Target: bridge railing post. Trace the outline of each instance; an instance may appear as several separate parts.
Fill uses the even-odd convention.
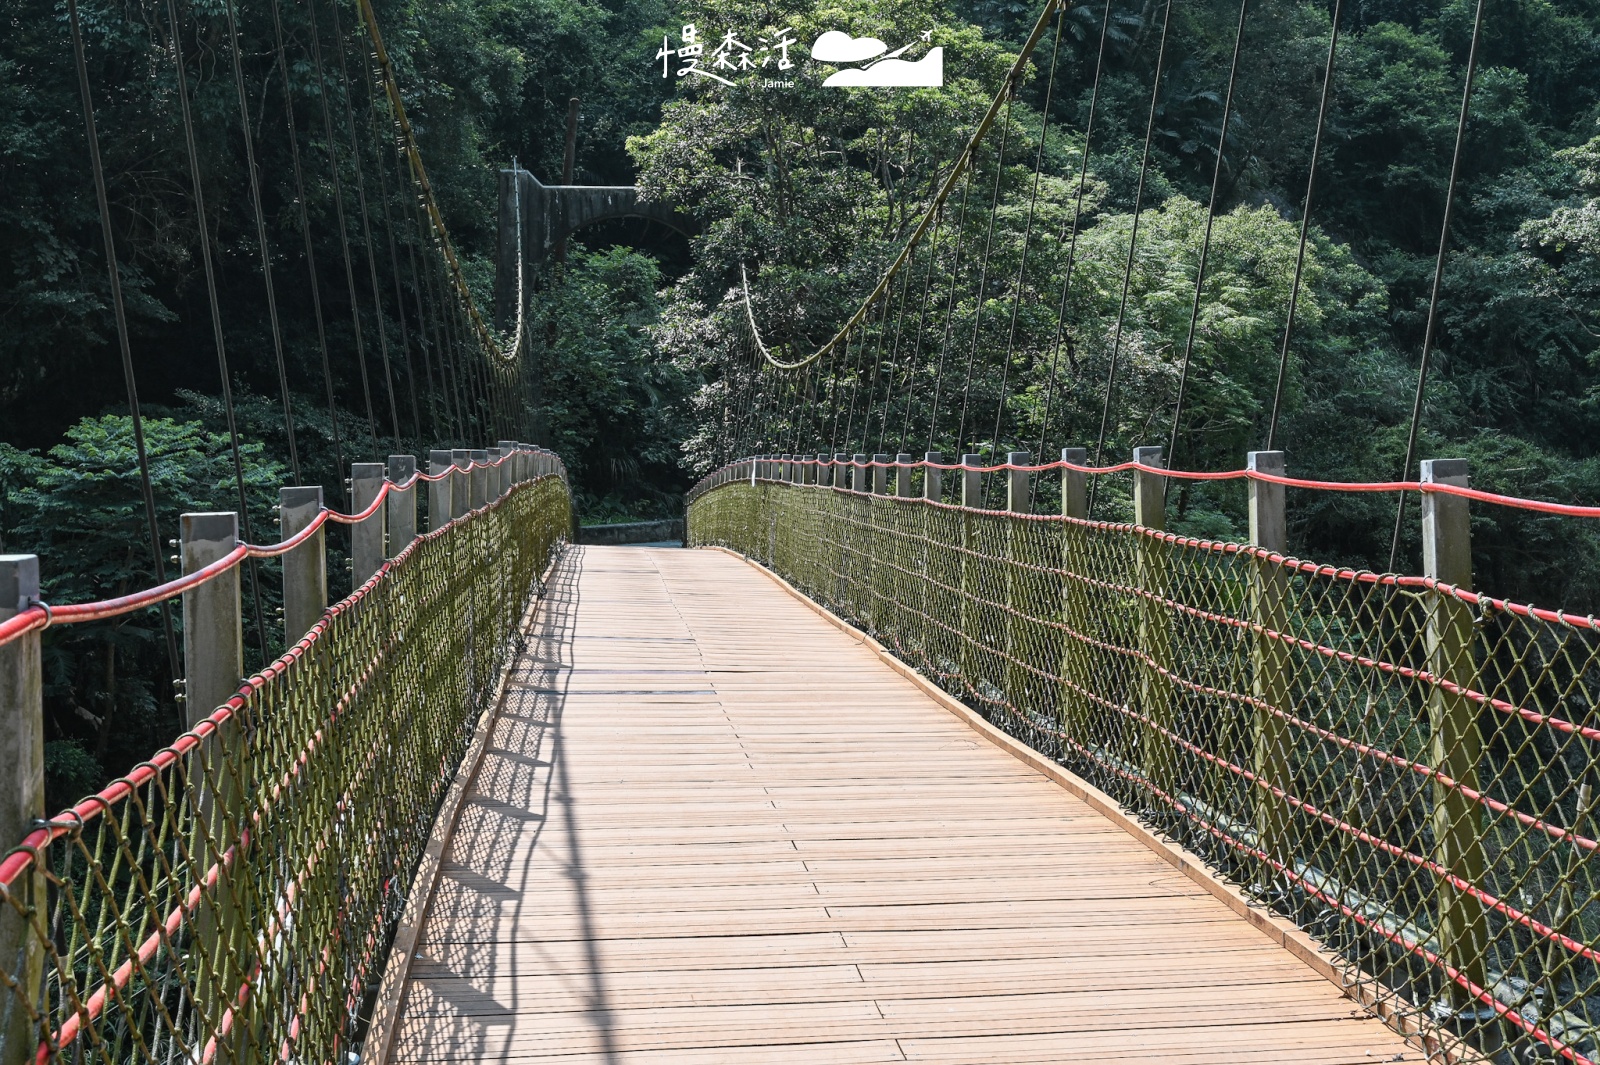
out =
[[[1167,594],[1169,562],[1168,544],[1156,534],[1166,531],[1165,492],[1166,476],[1136,469],[1133,475],[1133,498],[1136,524],[1146,530],[1136,538],[1139,633],[1138,645],[1144,656],[1139,676],[1137,709],[1144,719],[1141,753],[1144,774],[1151,788],[1161,792],[1144,797],[1154,808],[1164,809],[1167,799],[1174,798],[1173,783],[1176,779],[1176,748],[1162,730],[1172,731],[1171,687],[1165,673],[1171,671],[1173,618],[1163,601]],[[1135,447],[1133,461],[1153,469],[1165,466],[1161,447]],[[1130,739],[1140,731],[1126,719],[1121,726]],[[1133,754],[1128,748],[1123,757]]]
[[[1091,665],[1093,651],[1087,642],[1092,624],[1088,578],[1091,573],[1089,530],[1084,525],[1088,517],[1087,474],[1070,466],[1084,467],[1088,462],[1085,448],[1062,448],[1061,495],[1061,561],[1064,575],[1060,591],[1065,632],[1062,641],[1060,671],[1063,679],[1058,696],[1059,719],[1067,741],[1065,749],[1076,752],[1073,743],[1089,749],[1096,741],[1089,724],[1101,716],[1089,697],[1093,692]]]
[[[883,495],[888,493],[888,479],[890,456],[885,453],[876,453],[871,456],[872,467],[871,488],[872,493],[876,495]]]
[[[484,506],[491,500],[490,489],[490,480],[489,453],[487,449],[474,449],[469,452],[472,465],[470,473],[470,506],[473,511]]]
[[[428,483],[428,512],[430,529],[438,529],[451,520],[454,512],[452,493],[454,476],[447,476]],[[454,470],[454,462],[451,451],[434,449],[429,451],[429,472],[431,477],[449,473]]]
[[[1043,710],[1043,691],[1029,666],[1048,668],[1052,663],[1027,661],[1035,652],[1039,630],[1038,617],[1047,610],[1047,584],[1039,570],[1038,524],[1013,518],[1006,521],[1006,542],[1004,644],[1001,687],[1017,726],[1031,745],[1038,746],[1042,736],[1030,724]],[[1017,450],[1006,454],[1006,479],[1007,491],[1006,508],[1009,513],[1023,515],[1031,513],[1031,472],[1016,468],[1031,465],[1031,454]]]
[[[909,453],[896,453],[895,458],[895,476],[894,485],[892,490],[895,495],[902,498],[910,498],[913,494],[913,488],[914,456]]]
[[[380,506],[367,518],[350,526],[351,546],[352,586],[359,588],[380,568],[385,558],[387,514],[385,506]],[[385,464],[380,463],[356,463],[352,465],[351,482],[352,512],[363,511],[372,505],[382,490],[386,474]]]
[[[0,647],[0,759],[6,768],[7,783],[0,790],[0,838],[7,847],[23,839],[45,815],[44,730],[40,633],[35,630]],[[44,972],[50,920],[47,880],[41,867],[13,883],[11,901],[0,903],[0,965],[19,985],[15,992],[0,986],[0,1065],[33,1065],[39,1034],[15,996],[23,993],[36,1013],[45,1009]],[[33,606],[40,598],[39,561],[36,555],[0,555],[0,623]]]
[[[919,506],[923,572],[929,576],[921,582],[919,644],[926,665],[942,683],[948,685],[958,648],[937,618],[959,618],[959,597],[950,590],[959,587],[960,569],[959,543],[953,541],[960,528],[959,521],[952,521],[951,513],[937,506]],[[923,461],[923,497],[929,504],[943,503],[942,452],[927,451]]]
[[[835,453],[833,457],[833,487],[840,489],[849,489],[849,468],[850,455],[846,453]]]
[[[1270,789],[1277,788],[1289,793],[1294,778],[1290,734],[1282,716],[1292,707],[1292,662],[1286,639],[1289,575],[1283,566],[1259,555],[1253,560],[1251,578],[1251,618],[1258,627],[1252,638],[1252,695],[1255,700],[1253,748],[1253,769],[1263,786],[1253,790],[1256,797],[1255,823],[1261,850],[1271,858],[1289,865],[1293,860],[1292,817],[1289,805]],[[1249,544],[1266,552],[1281,554],[1288,550],[1284,485],[1251,478],[1249,482]],[[1286,476],[1285,455],[1279,451],[1258,451],[1247,454],[1247,470],[1279,477]],[[1271,866],[1262,867],[1259,880],[1262,885],[1280,882]]]
[[[1434,777],[1432,825],[1435,861],[1469,884],[1482,884],[1485,871],[1482,806],[1466,793],[1477,793],[1484,747],[1476,703],[1462,693],[1478,687],[1472,605],[1448,591],[1433,589],[1427,595],[1424,639],[1428,671],[1439,681],[1429,686],[1427,698],[1433,769],[1455,783],[1451,786]],[[1424,491],[1421,500],[1424,576],[1463,591],[1472,590],[1472,572],[1469,503],[1464,497]],[[1437,928],[1442,959],[1480,988],[1488,987],[1489,932],[1483,900],[1437,877],[1439,908]],[[1421,462],[1420,482],[1468,488],[1468,462],[1463,459],[1440,459]],[[1487,1021],[1495,1014],[1452,981],[1447,1000],[1460,1021]]]
[[[452,449],[451,454],[453,468],[450,483],[451,518],[458,518],[465,515],[472,508],[471,499],[471,481],[469,469],[471,462],[471,451],[467,449]]]
[[[867,492],[869,488],[867,480],[869,456],[864,453],[858,453],[853,456],[851,467],[851,480],[850,487],[853,492],[860,493]]]
[[[239,567],[235,566],[183,595],[184,699],[188,727],[195,728],[235,694],[243,679],[243,649]],[[246,761],[247,724],[234,715],[202,741],[190,756],[186,797],[189,803],[188,874],[195,884],[203,884],[241,834],[241,804],[250,776]],[[224,1015],[233,1004],[233,992],[249,977],[251,944],[245,912],[246,898],[226,869],[204,890],[194,923],[195,1005],[204,1031],[221,1032]],[[230,554],[238,543],[239,519],[233,512],[187,513],[180,516],[180,548],[182,572],[190,575]],[[216,1053],[219,1061],[234,1060],[232,1039]]]
[[[978,694],[978,653],[982,615],[977,599],[981,592],[983,564],[978,553],[979,517],[970,511],[983,507],[983,474],[975,468],[982,465],[982,454],[969,453],[962,456],[960,530],[959,535],[960,643],[958,663],[962,687],[970,694]]]
[[[303,543],[282,556],[282,583],[285,647],[292,647],[319,621],[327,607],[327,575],[326,530],[325,525]],[[279,494],[279,521],[281,538],[286,541],[305,529],[323,509],[323,488],[319,485],[283,487]]]
[[[417,526],[416,483],[402,489],[397,487],[417,473],[417,459],[411,455],[392,455],[388,457],[387,474],[391,487],[388,503],[388,534],[387,557],[391,559],[398,557],[417,536]]]
[[[502,495],[510,489],[512,485],[521,479],[517,474],[517,466],[520,456],[520,446],[514,441],[502,440],[498,442],[500,454],[503,460],[500,469],[500,479],[497,495]]]

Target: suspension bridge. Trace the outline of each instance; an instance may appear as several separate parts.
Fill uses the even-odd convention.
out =
[[[518,312],[504,335],[481,316],[436,203],[371,4],[346,34],[334,5],[269,5],[293,185],[339,474],[351,474],[337,500],[297,467],[277,498],[278,541],[254,535],[231,396],[224,307],[202,235],[209,308],[233,450],[238,509],[182,515],[169,581],[144,438],[82,23],[71,0],[68,15],[156,579],[150,589],[96,602],[48,602],[49,557],[0,556],[0,1062],[792,1061],[1592,1062],[1600,1059],[1600,913],[1594,795],[1600,624],[1473,589],[1472,518],[1511,512],[1593,522],[1600,509],[1475,490],[1460,459],[1416,458],[1455,184],[1450,182],[1402,479],[1377,484],[1292,477],[1276,436],[1296,370],[1295,326],[1340,17],[1336,3],[1299,239],[1260,448],[1209,471],[1178,467],[1204,434],[1184,420],[1187,382],[1222,345],[1204,311],[1230,108],[1226,101],[1168,426],[1116,415],[1141,399],[1118,380],[1142,342],[1128,317],[1151,146],[1147,129],[1114,326],[1097,338],[1074,333],[1095,105],[1063,223],[1043,225],[1044,141],[1012,121],[1017,88],[1035,66],[1053,93],[1065,5],[1048,2],[1005,80],[860,307],[815,350],[772,325],[784,294],[761,288],[760,264],[730,261],[728,297],[707,318],[733,326],[711,383],[717,462],[687,496],[687,550],[572,545],[572,498],[561,458],[532,444],[526,279],[548,221],[524,216],[519,173],[504,182],[501,292]],[[59,812],[44,809],[42,650],[59,630],[160,611],[187,732],[102,790]],[[1389,565],[1332,566],[1290,553],[1294,507],[1353,492],[1396,501]],[[200,233],[207,230],[185,31],[217,20],[249,152],[253,129],[232,0],[217,12],[163,13]],[[352,180],[332,283],[318,272],[296,114],[322,126],[329,184]],[[1249,531],[1208,540],[1167,530],[1193,491],[1239,492]],[[251,153],[250,196],[272,343],[282,355],[267,200]],[[367,443],[340,437],[336,391],[362,396]],[[350,308],[349,351],[329,342],[322,299]],[[351,593],[330,602],[330,570],[347,546]],[[421,457],[402,447],[406,408],[414,433],[447,443]],[[568,215],[641,209],[571,194]],[[294,103],[291,58],[326,90]],[[1456,137],[1470,119],[1480,2]],[[287,362],[277,358],[286,436],[295,448]],[[380,455],[384,404],[395,453]]]

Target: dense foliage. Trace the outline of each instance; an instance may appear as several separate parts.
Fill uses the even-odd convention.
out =
[[[1120,359],[1104,441],[1106,456],[1169,440],[1213,176],[1219,195],[1174,463],[1187,468],[1233,468],[1265,441],[1331,26],[1331,3],[1251,5],[1220,172],[1216,154],[1239,4],[1218,0],[1175,6],[1152,117],[1149,111],[1164,9],[1160,4],[1114,0],[1072,8],[1064,19],[1044,145],[1039,144],[1054,32],[1045,35],[1014,107],[1003,162],[992,134],[977,158],[963,264],[941,250],[935,277],[956,276],[951,359],[974,361],[936,412],[925,388],[938,380],[938,349],[889,369],[832,366],[800,386],[806,395],[883,398],[891,372],[913,383],[893,417],[836,414],[817,442],[843,450],[964,452],[1096,444],[1117,321]],[[997,0],[905,8],[863,0],[775,12],[686,5],[701,18],[842,29],[901,40],[936,25],[955,75],[943,90],[824,90],[808,84],[782,95],[700,84],[667,107],[660,130],[633,143],[646,188],[696,205],[708,227],[693,273],[671,292],[659,334],[665,349],[707,377],[689,453],[701,466],[713,461],[730,406],[750,383],[738,264],[760,272],[753,297],[760,329],[782,358],[806,354],[851,314],[907,229],[906,191],[944,164],[1009,59],[1037,16],[1036,6]],[[1438,338],[1421,417],[1421,457],[1459,454],[1471,460],[1476,485],[1576,503],[1600,498],[1595,233],[1600,6],[1520,0],[1489,5],[1441,294]],[[1470,0],[1397,5],[1346,4],[1312,214],[1313,222],[1277,441],[1299,474],[1358,481],[1400,478],[1414,393],[1473,22]],[[1495,592],[1587,609],[1600,602],[1600,539],[1586,524],[1478,509],[1478,573]],[[1394,500],[1304,495],[1294,500],[1296,547],[1320,558],[1385,567]],[[1177,527],[1197,534],[1238,536],[1244,529],[1243,493],[1229,485],[1180,492]],[[1109,29],[1081,217],[1075,211],[1103,17]],[[1077,218],[1077,248],[1058,357],[1051,348],[1064,248]],[[817,432],[777,415],[770,451]],[[1140,227],[1125,313],[1119,303],[1136,205]],[[1416,566],[1415,510],[1403,529],[1401,566]],[[1152,131],[1150,171],[1137,198],[1147,118]],[[947,208],[945,247],[964,223]],[[1121,514],[1115,489],[1101,504]]]
[[[759,385],[740,291],[743,266],[760,330],[780,359],[814,351],[853,313],[914,226],[1038,14],[1025,0],[679,0],[375,0],[407,106],[476,299],[486,307],[493,275],[495,171],[514,157],[547,183],[559,180],[569,97],[580,96],[576,180],[626,184],[692,211],[702,228],[687,256],[680,238],[618,225],[578,235],[566,263],[544,271],[529,307],[530,410],[542,440],[567,458],[588,521],[672,514],[689,475],[722,458],[738,397]],[[904,287],[950,282],[947,351],[919,342],[868,371],[828,362],[794,385],[776,418],[803,447],[950,452],[1094,446],[1106,410],[1106,456],[1169,439],[1214,173],[1219,193],[1174,463],[1190,468],[1232,468],[1265,441],[1334,5],[1325,0],[1251,5],[1220,171],[1216,160],[1238,2],[1198,0],[1173,7],[1141,195],[1140,166],[1165,8],[1153,0],[1074,5],[1039,45],[1000,139],[991,134],[941,220],[936,255],[915,260]],[[207,211],[195,213],[165,4],[79,3],[139,385],[147,407],[164,537],[183,508],[233,507],[234,487],[201,241],[210,240],[251,506],[261,527],[292,462],[280,390],[289,392],[300,477],[341,499],[343,464],[480,437],[485,426],[457,416],[476,382],[429,360],[462,337],[418,332],[417,318],[449,300],[437,277],[407,267],[432,247],[411,209],[352,4],[278,0],[289,58],[286,108],[270,2],[238,5],[241,65],[284,341],[285,382],[280,384],[263,288],[223,4],[178,4],[177,50],[194,111],[195,155]],[[1600,501],[1600,0],[1498,0],[1488,8],[1422,423],[1422,455],[1464,454],[1480,487],[1566,501]],[[47,593],[60,600],[99,596],[151,580],[114,326],[64,1],[16,0],[0,35],[0,545],[44,554]],[[1473,0],[1347,1],[1279,430],[1294,473],[1354,480],[1400,477],[1422,340],[1471,31]],[[51,640],[51,770],[63,790],[124,766],[176,720],[154,615]],[[1586,610],[1600,603],[1600,535],[1585,523],[1475,509],[1479,583],[1498,593]],[[946,48],[946,84],[939,89],[828,89],[804,49],[826,28]],[[783,84],[663,76],[658,49],[689,24],[750,40],[788,30],[800,63]],[[1293,496],[1295,549],[1332,561],[1386,565],[1393,500],[1303,493]],[[1240,535],[1244,500],[1236,485],[1179,492],[1177,527],[1200,535]],[[876,408],[821,404],[887,375],[901,390]],[[330,404],[300,217],[304,205],[333,394]],[[1085,143],[1102,24],[1108,28],[1092,141]],[[1113,348],[1121,361],[1109,406],[1104,388]],[[1099,503],[1108,516],[1125,513],[1114,486]],[[1075,232],[1074,273],[1062,299],[1062,271]],[[329,68],[320,76],[308,58],[315,39]],[[1129,236],[1140,235],[1122,302]]]

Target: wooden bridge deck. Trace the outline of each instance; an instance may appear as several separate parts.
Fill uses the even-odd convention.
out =
[[[389,1060],[650,1063],[972,1062],[1361,1063],[1425,1059],[1320,976],[1079,799],[989,743],[860,644],[738,559],[716,552],[593,546],[569,550],[471,782],[412,960]]]

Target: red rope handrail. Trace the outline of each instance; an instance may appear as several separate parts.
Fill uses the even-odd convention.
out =
[[[309,539],[329,521],[349,525],[357,524],[373,516],[391,492],[409,490],[419,482],[437,482],[458,472],[499,467],[514,456],[506,455],[486,461],[471,460],[465,467],[455,466],[438,474],[416,472],[400,482],[384,481],[374,501],[359,513],[347,514],[323,507],[308,525],[290,538],[275,544],[255,545],[239,542],[227,555],[203,568],[154,587],[116,598],[86,603],[58,605],[37,602],[0,623],[0,647],[26,634],[61,624],[72,624],[113,618],[147,608],[195,589],[220,576],[247,558],[270,558],[282,556]]]
[[[1176,470],[1130,461],[1100,467],[1070,463],[1062,460],[1035,465],[1004,463],[986,466],[938,463],[921,460],[909,462],[867,460],[858,462],[852,458],[843,461],[796,458],[752,458],[725,465],[718,473],[749,462],[792,463],[807,466],[828,466],[841,465],[864,469],[884,468],[929,469],[983,473],[1014,472],[1039,473],[1063,469],[1090,475],[1108,475],[1136,471],[1187,481],[1216,481],[1246,479],[1311,490],[1358,493],[1415,491],[1456,496],[1510,508],[1570,517],[1600,518],[1600,507],[1549,502],[1440,483],[1412,481],[1355,482],[1329,481],[1281,476],[1243,468],[1229,471],[1196,471]]]

